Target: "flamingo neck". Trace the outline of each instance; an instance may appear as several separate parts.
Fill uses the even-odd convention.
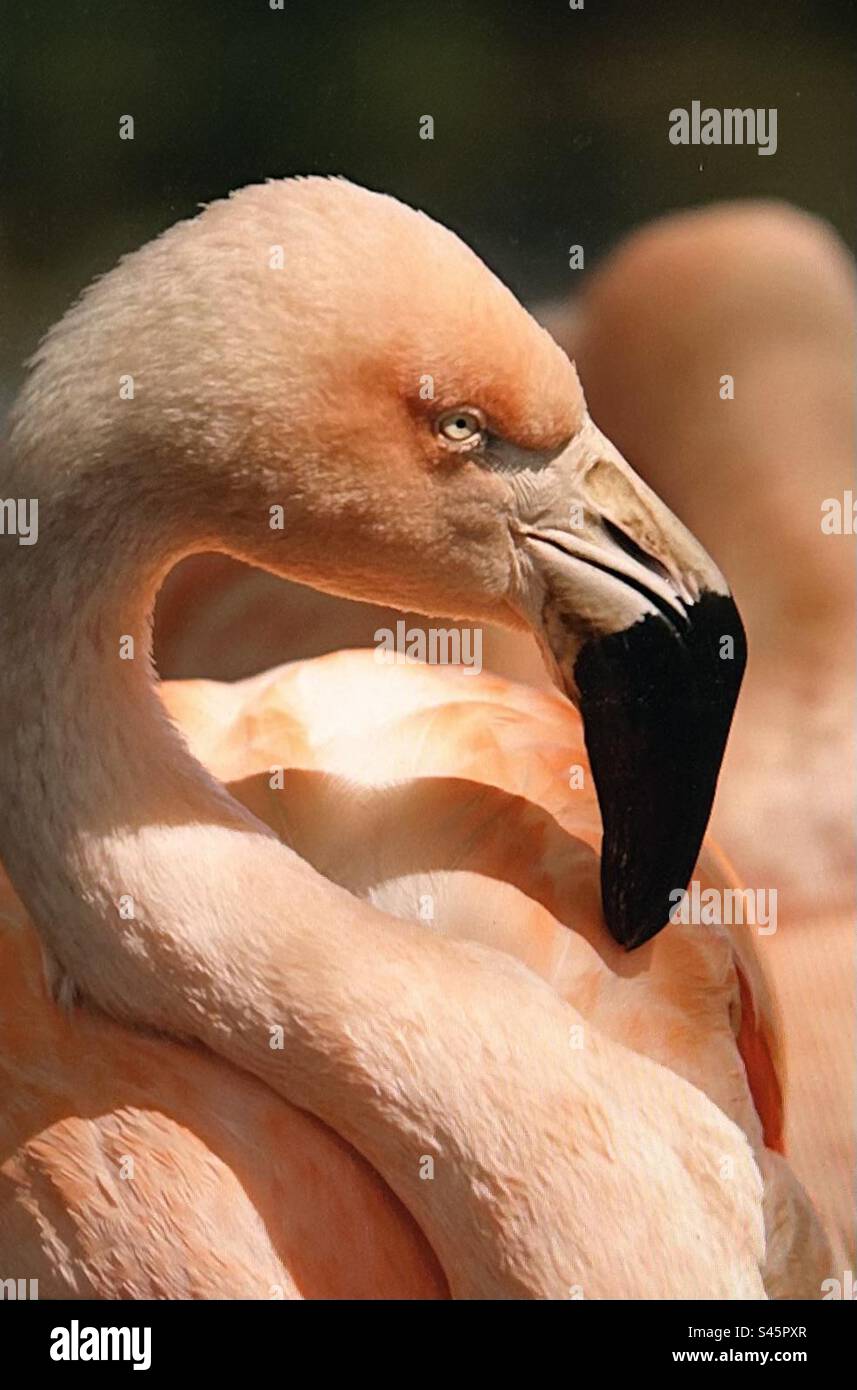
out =
[[[504,1008],[480,983],[494,954],[429,938],[420,928],[385,916],[318,875],[245,810],[194,760],[164,714],[149,657],[152,606],[158,583],[174,560],[198,547],[163,525],[146,545],[125,511],[90,521],[44,504],[41,539],[26,555],[0,549],[0,582],[6,585],[0,694],[11,732],[0,744],[0,794],[9,813],[0,820],[0,855],[50,954],[85,1000],[125,1021],[201,1042],[326,1122],[364,1154],[415,1214],[447,1269],[464,1241],[480,1249],[479,1214],[469,1190],[472,1173],[489,1170],[488,1129],[478,1122],[484,1074],[468,1095],[460,1077],[472,1043],[473,1019],[461,1001],[475,990],[486,1036],[501,1035],[492,1087],[495,1104],[503,1093],[509,1053]],[[552,1029],[564,1058],[567,1021],[547,987],[534,1027]],[[444,1154],[446,1197],[440,1204],[419,1176],[423,1159]],[[469,1292],[491,1293],[498,1254],[489,1250],[489,1264],[468,1271]],[[439,1020],[445,1046],[437,1048],[436,1029],[418,1026],[415,1012]],[[515,989],[525,985],[512,961],[499,966]],[[398,1058],[396,1039],[408,1037],[407,1058]]]
[[[91,502],[76,494],[41,495],[39,542],[26,550],[5,547],[0,555],[0,573],[8,599],[2,619],[4,660],[0,677],[0,694],[8,716],[9,736],[0,747],[0,795],[15,811],[0,828],[0,855],[50,950],[71,974],[110,920],[128,908],[116,846],[131,843],[147,822],[157,822],[172,803],[179,780],[197,796],[200,816],[216,789],[163,714],[151,661],[151,632],[154,597],[162,575],[188,547],[169,527],[142,527],[133,506],[110,505],[111,488],[92,488]]]

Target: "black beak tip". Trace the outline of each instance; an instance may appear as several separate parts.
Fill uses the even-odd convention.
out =
[[[746,660],[746,639],[739,614],[730,596],[706,592],[688,611],[687,623],[678,625],[651,614],[625,631],[591,639],[579,653],[574,669],[587,746],[603,820],[601,876],[604,917],[612,937],[629,952],[644,944],[666,926],[678,892],[685,889],[694,869],[707,825],[726,742]]]
[[[636,910],[625,901],[617,901],[617,897],[612,891],[612,883],[605,883],[604,862],[602,858],[602,898],[605,923],[612,938],[628,952],[632,952],[657,936],[668,921],[659,902],[646,908],[640,905]]]

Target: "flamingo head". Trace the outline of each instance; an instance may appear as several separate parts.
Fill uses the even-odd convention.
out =
[[[340,594],[463,619],[526,626],[534,632],[556,683],[581,711],[604,824],[602,879],[606,925],[630,949],[651,937],[667,922],[673,891],[686,886],[706,827],[745,660],[744,630],[725,581],[711,559],[591,421],[572,362],[474,253],[455,234],[399,202],[339,180],[309,178],[248,187],[150,243],[93,286],[43,346],[30,390],[63,392],[49,376],[85,353],[92,392],[66,395],[56,450],[85,430],[87,457],[117,460],[163,511],[163,525],[194,529],[193,546],[222,549],[279,574]],[[125,372],[136,380],[133,400],[121,400],[113,385]]]

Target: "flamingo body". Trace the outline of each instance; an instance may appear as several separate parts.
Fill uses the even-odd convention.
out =
[[[231,686],[202,681],[167,683],[162,696],[197,757],[286,843],[328,877],[392,914],[422,922],[425,931],[482,942],[518,958],[574,1007],[581,1020],[568,1045],[585,1045],[589,1026],[688,1080],[746,1135],[767,1182],[768,1207],[791,1203],[785,1242],[794,1240],[795,1211],[813,1236],[811,1213],[774,1152],[780,1145],[781,1107],[761,980],[746,941],[737,945],[723,928],[673,925],[631,958],[611,941],[602,924],[598,888],[599,818],[578,717],[563,700],[489,675],[420,666],[383,666],[366,650],[293,664]],[[130,1030],[98,1014],[58,1009],[45,990],[36,938],[10,888],[4,884],[0,980],[0,1068],[4,1093],[16,1097],[2,1121],[1,1261],[39,1279],[42,1297],[427,1298],[448,1296],[446,1282],[431,1248],[406,1210],[365,1160],[322,1123],[277,1097],[258,1081],[196,1048]],[[635,1135],[614,1115],[616,1161],[633,1162]],[[715,854],[705,851],[698,876],[705,887],[729,882]],[[752,1178],[747,1183],[750,1208],[762,1212]]]

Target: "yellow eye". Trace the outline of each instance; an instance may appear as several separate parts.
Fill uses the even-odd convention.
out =
[[[484,430],[484,420],[480,412],[468,407],[449,411],[437,420],[437,431],[448,442],[461,446],[476,446],[482,442]]]

